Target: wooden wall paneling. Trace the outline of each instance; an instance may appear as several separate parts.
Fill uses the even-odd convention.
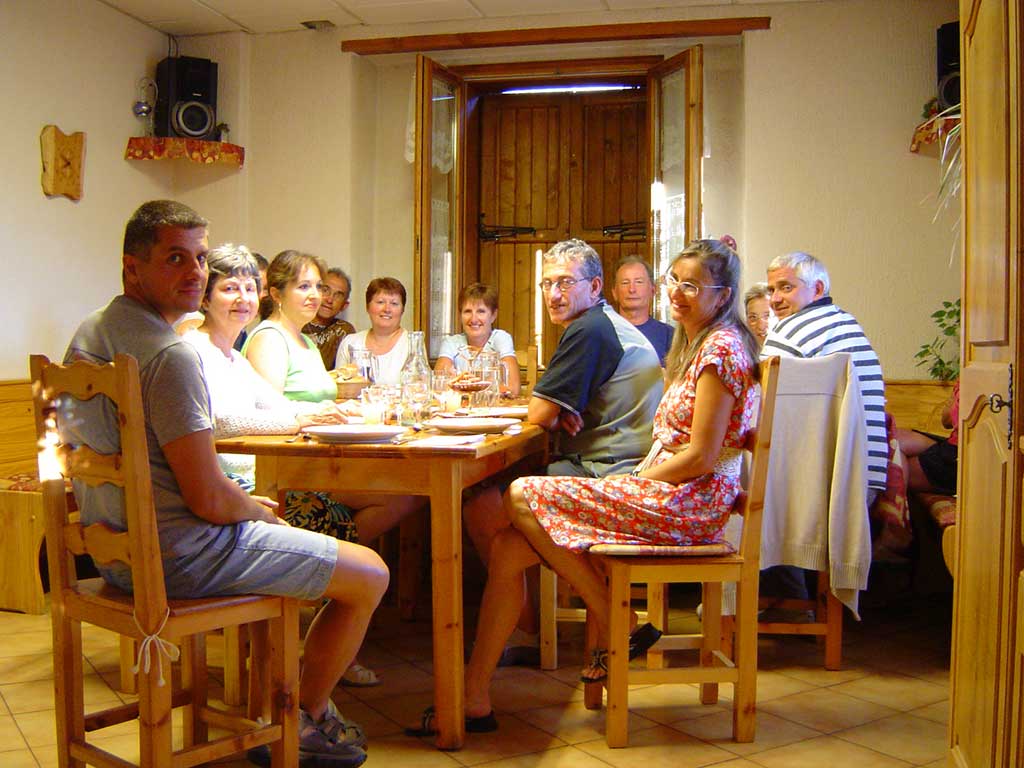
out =
[[[481,174],[482,155],[480,151],[466,151],[465,156],[466,175],[464,188],[465,208],[464,247],[462,251],[462,264],[458,273],[462,275],[462,286],[481,280],[481,245],[478,233],[478,225],[482,202],[484,198],[480,186],[485,174]],[[470,93],[467,101],[466,148],[480,148],[483,116],[479,96],[470,88]],[[455,327],[457,332],[461,330],[460,325],[457,321]],[[455,309],[457,314],[460,308]]]

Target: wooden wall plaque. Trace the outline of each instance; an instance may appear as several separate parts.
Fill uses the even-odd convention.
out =
[[[42,165],[41,183],[44,194],[51,196],[62,195],[76,201],[81,199],[83,192],[82,168],[84,159],[85,135],[82,131],[67,135],[54,125],[47,125],[41,131],[40,142]]]

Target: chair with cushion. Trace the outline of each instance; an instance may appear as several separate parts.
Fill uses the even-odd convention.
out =
[[[168,600],[165,591],[147,449],[144,418],[137,362],[130,356],[118,355],[113,364],[97,365],[81,361],[64,367],[37,355],[31,358],[35,420],[40,444],[39,463],[46,520],[46,540],[50,574],[58,761],[62,765],[126,766],[131,764],[89,740],[88,733],[125,721],[138,719],[140,766],[194,766],[269,743],[273,768],[295,768],[298,761],[298,617],[296,600],[272,596],[246,595],[189,600]],[[204,635],[214,630],[253,622],[267,652],[252,658],[254,684],[260,686],[266,706],[246,718],[209,705]],[[139,642],[138,702],[95,712],[84,711],[81,623],[95,624]],[[116,407],[120,433],[120,453],[101,455],[84,446],[61,445],[58,436],[56,399],[68,397],[83,401],[103,395]],[[107,482],[123,489],[127,531],[117,531],[103,524],[82,525],[77,514],[69,513],[62,475],[93,487]],[[73,555],[88,554],[98,563],[121,562],[130,566],[135,593],[127,594],[98,579],[78,581],[73,568]],[[184,707],[183,750],[172,749],[172,707]],[[173,685],[170,658],[178,655],[181,651],[180,688]],[[211,739],[210,727],[229,733]]]
[[[754,740],[756,722],[757,612],[761,525],[779,369],[778,357],[761,364],[762,401],[758,427],[748,435],[746,449],[753,451],[748,491],[740,494],[734,509],[744,519],[738,550],[728,543],[697,546],[595,545],[589,550],[609,580],[610,638],[605,681],[585,685],[585,704],[592,709],[600,708],[602,684],[607,690],[606,740],[609,747],[625,747],[628,742],[628,689],[630,684],[699,683],[702,703],[716,704],[719,683],[733,683],[733,738],[740,743]],[[645,669],[629,669],[629,634],[632,583],[649,584],[648,619],[664,633],[647,654]],[[700,633],[668,635],[665,585],[672,583],[701,583],[703,610]],[[731,657],[722,649],[722,584],[736,583],[736,628]],[[666,666],[665,651],[698,650],[698,664],[687,667]],[[593,641],[593,628],[588,626],[588,643]]]

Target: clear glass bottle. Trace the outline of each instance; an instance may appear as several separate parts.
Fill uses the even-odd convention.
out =
[[[401,424],[409,426],[421,421],[424,417],[423,413],[429,403],[432,373],[427,358],[423,331],[409,331],[409,352],[400,374],[400,382],[402,386]]]

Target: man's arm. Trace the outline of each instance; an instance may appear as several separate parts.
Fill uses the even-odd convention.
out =
[[[559,416],[562,410],[560,406],[548,400],[534,396],[529,401],[527,419],[529,423],[536,424],[548,431],[552,431],[557,428],[559,421]]]
[[[162,448],[188,507],[197,516],[213,524],[224,525],[250,520],[261,520],[272,523],[281,523],[271,509],[249,496],[238,486],[226,477],[218,464],[211,430],[202,430],[184,436],[165,444]]]

